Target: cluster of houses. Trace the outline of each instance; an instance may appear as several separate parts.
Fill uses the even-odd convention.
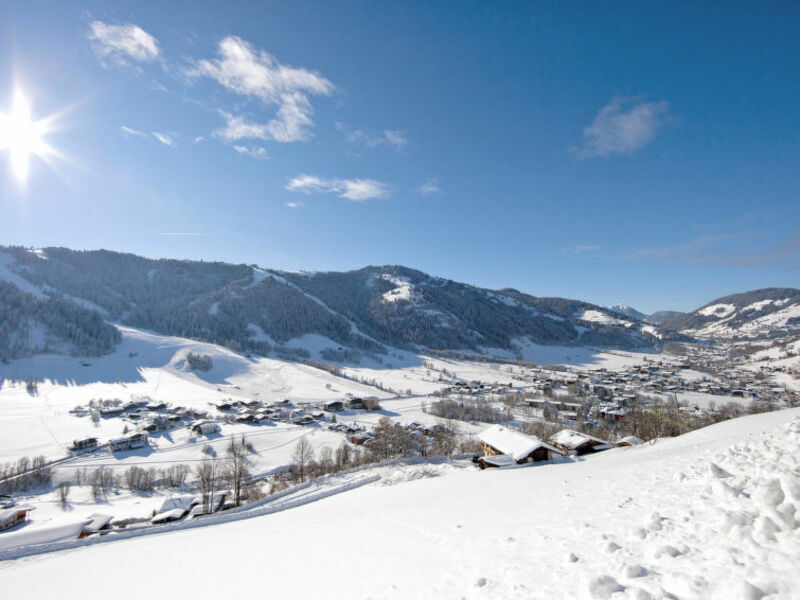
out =
[[[185,518],[190,519],[201,517],[232,508],[233,504],[227,503],[228,495],[224,492],[216,492],[204,502],[202,497],[190,495],[170,497],[164,500],[159,507],[153,511],[152,517],[140,519],[128,519],[115,521],[112,515],[97,513],[90,514],[77,528],[77,538],[81,539],[96,535],[104,535],[114,530],[138,528],[178,521]],[[13,499],[0,497],[0,532],[9,530],[25,523],[34,507],[27,504],[17,504]]]
[[[558,432],[545,441],[533,436],[527,435],[512,427],[501,425],[494,425],[480,432],[478,437],[481,444],[482,455],[474,457],[473,461],[482,469],[493,467],[506,467],[535,462],[553,461],[571,456],[580,456],[609,449],[616,446],[632,446],[641,444],[642,440],[633,436],[626,437],[613,444],[588,434],[569,429],[564,429]]]

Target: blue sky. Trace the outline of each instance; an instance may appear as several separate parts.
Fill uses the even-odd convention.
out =
[[[233,261],[284,269],[345,270],[372,264],[401,264],[449,278],[492,288],[513,287],[534,295],[572,297],[603,304],[624,302],[642,310],[692,309],[716,297],[756,287],[800,285],[800,5],[794,2],[656,3],[316,2],[204,3],[40,2],[0,3],[0,113],[11,114],[16,91],[22,90],[36,120],[49,117],[43,139],[50,151],[33,152],[24,183],[0,148],[0,242],[7,244],[113,249],[151,256]]]

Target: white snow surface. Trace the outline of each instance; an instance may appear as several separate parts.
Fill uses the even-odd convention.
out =
[[[107,598],[110,589],[116,598],[185,597],[192,584],[185,576],[204,563],[214,567],[200,578],[204,597],[249,597],[268,589],[271,598],[504,598],[720,599],[739,598],[800,598],[800,408],[741,418],[658,443],[610,450],[580,461],[507,470],[441,470],[420,476],[386,477],[396,485],[371,484],[283,511],[229,523],[123,540],[0,563],[0,588],[8,598],[50,598],[57,580],[60,597]]]
[[[736,306],[732,304],[719,303],[704,308],[698,311],[698,313],[704,316],[714,316],[721,319],[732,315],[736,310]]]

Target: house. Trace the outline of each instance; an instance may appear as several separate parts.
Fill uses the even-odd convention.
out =
[[[33,506],[24,504],[0,510],[0,531],[4,531],[12,528],[26,521],[30,512],[35,509]]]
[[[109,446],[112,451],[118,451],[136,449],[145,447],[148,443],[148,437],[146,432],[132,434],[131,436],[109,440]]]
[[[529,436],[506,426],[498,425],[493,425],[478,435],[484,455],[479,461],[479,465],[483,468],[487,466],[500,466],[493,463],[499,460],[506,462],[506,459],[497,459],[485,460],[489,457],[496,457],[500,455],[507,455],[518,464],[551,460],[564,456],[564,452],[534,436]]]
[[[571,452],[579,455],[605,450],[613,447],[608,442],[584,433],[581,433],[571,429],[563,429],[549,438],[552,443],[565,452]]]
[[[373,437],[369,433],[365,432],[359,432],[351,435],[348,438],[351,443],[358,445],[363,445]]]
[[[324,404],[324,410],[329,412],[340,411],[344,408],[343,402],[338,400],[329,401]]]
[[[348,403],[350,409],[364,409],[365,407],[364,402],[362,398],[351,398]]]
[[[197,433],[198,435],[202,435],[209,436],[220,432],[221,430],[220,426],[216,423],[205,421],[196,424],[191,428],[193,432]]]
[[[111,527],[112,516],[96,513],[92,513],[78,536],[80,538],[84,538],[94,534],[102,534],[109,531]]]
[[[105,406],[100,408],[99,412],[102,417],[107,418],[118,416],[122,414],[126,410],[120,405],[118,406]]]
[[[77,452],[88,451],[96,449],[98,444],[98,438],[91,437],[80,440],[74,440],[72,446],[68,449],[72,452]]]

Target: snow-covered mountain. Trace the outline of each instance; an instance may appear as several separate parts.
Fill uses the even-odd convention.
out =
[[[719,298],[690,313],[666,321],[662,327],[701,339],[755,339],[794,334],[800,332],[800,290],[792,288],[766,288]]]
[[[628,317],[638,320],[646,320],[647,315],[627,305],[623,304],[616,304],[616,305],[605,307],[612,311],[622,315]]]
[[[60,299],[97,312],[110,321],[174,335],[221,344],[233,349],[264,354],[272,351],[303,356],[304,350],[295,341],[307,335],[319,336],[328,342],[330,360],[353,357],[361,353],[384,354],[387,347],[512,352],[528,343],[563,346],[582,345],[627,349],[645,349],[660,341],[652,328],[608,309],[585,302],[558,298],[537,298],[512,289],[488,290],[436,277],[401,266],[370,267],[343,273],[299,273],[262,269],[254,266],[175,260],[157,260],[107,251],[76,251],[60,248],[40,249],[0,248],[0,278],[27,292]]]

